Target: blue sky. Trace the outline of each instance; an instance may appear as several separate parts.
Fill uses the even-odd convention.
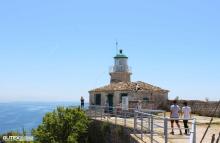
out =
[[[113,64],[113,57],[116,53],[115,46],[115,40],[118,40],[120,48],[124,49],[125,54],[129,57],[129,64],[132,68],[133,73],[132,78],[133,81],[143,81],[170,90],[169,98],[172,99],[178,96],[182,99],[196,99],[203,100],[207,97],[211,100],[219,100],[220,96],[220,18],[220,1],[193,1],[189,0],[181,1],[166,1],[144,0],[130,1],[126,0],[96,1],[82,1],[30,0],[9,0],[0,2],[0,102],[21,101],[79,101],[80,96],[84,96],[88,100],[88,90],[110,83],[109,82],[108,68]]]

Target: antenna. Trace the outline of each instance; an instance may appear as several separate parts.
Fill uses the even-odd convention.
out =
[[[118,52],[118,41],[116,39],[116,55]]]

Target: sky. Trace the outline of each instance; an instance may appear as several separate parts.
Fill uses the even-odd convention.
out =
[[[5,1],[0,1],[0,102],[29,101],[79,101],[81,95],[88,101],[89,96],[88,91],[94,88],[109,84],[110,79],[109,72],[109,67],[114,64],[113,58],[116,54],[115,41],[119,43],[118,47],[124,50],[124,52],[129,58],[129,64],[132,68],[132,81],[143,81],[165,89],[169,90],[169,99],[173,99],[178,96],[180,99],[213,100],[220,100],[220,94],[220,2],[217,0],[210,1],[200,0],[186,0],[182,1],[162,0],[138,0],[134,1],[128,0],[92,0],[82,0],[78,1],[72,0],[9,0]]]

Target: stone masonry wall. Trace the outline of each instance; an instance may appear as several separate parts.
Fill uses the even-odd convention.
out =
[[[104,106],[107,99],[108,94],[113,94],[113,105],[114,107],[118,105],[120,102],[120,98],[122,93],[124,93],[128,94],[129,106],[129,108],[136,108],[137,106],[138,101],[141,101],[143,110],[144,109],[166,109],[168,98],[168,93],[164,93],[147,91],[141,91],[137,92],[133,91],[114,91],[110,92],[91,92],[90,95],[90,104],[94,104],[95,102],[95,94],[101,94],[101,105]],[[143,100],[146,98],[148,100]]]
[[[92,120],[88,129],[88,142],[91,143],[136,143],[138,142],[131,138],[130,133],[132,133],[133,130],[124,127],[119,125],[114,125],[110,123],[100,121],[96,120]]]
[[[115,83],[124,81],[122,82],[130,82],[131,81],[130,77],[131,73],[125,72],[112,72],[114,73],[110,73],[111,78],[110,83]]]
[[[141,91],[137,93],[135,92],[129,94],[129,106],[130,108],[134,108],[138,106],[137,105],[138,101],[141,101],[142,108],[145,109],[165,109],[167,105],[168,97],[168,93],[153,92],[147,91]],[[146,101],[142,99],[147,98],[149,99]]]
[[[212,116],[215,109],[217,108],[218,102],[212,101],[207,102],[203,101],[193,100],[178,100],[177,103],[181,108],[183,106],[183,102],[186,101],[187,101],[188,105],[191,107],[192,111],[192,113],[197,114],[203,116]],[[219,106],[214,116],[216,117],[220,117],[220,106]],[[173,100],[169,100],[167,108],[168,111],[171,104],[172,105]]]

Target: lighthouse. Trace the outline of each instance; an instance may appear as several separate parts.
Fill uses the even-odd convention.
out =
[[[117,53],[115,57],[114,58],[114,65],[110,68],[110,72],[109,72],[111,79],[110,78],[110,83],[126,82],[130,82],[131,80],[131,73],[132,75],[131,69],[128,65],[128,58],[124,53],[123,55],[123,51],[124,50],[120,49],[118,55]]]
[[[128,58],[123,52],[123,50],[117,50],[116,56],[114,58],[114,64],[110,69],[109,73],[110,77],[110,84],[90,90],[89,93],[90,105],[106,106],[106,103],[109,107],[109,111],[113,111],[112,107],[116,107],[118,105],[122,104],[122,100],[123,98],[127,98],[126,105],[127,107],[132,108],[136,108],[138,103],[142,102],[142,109],[161,109],[161,107],[167,108],[168,95],[169,91],[170,90],[166,90],[159,87],[140,81],[136,81],[138,82],[131,81],[131,76],[132,74],[131,69],[128,64]],[[116,49],[117,47],[117,42],[116,44]]]

